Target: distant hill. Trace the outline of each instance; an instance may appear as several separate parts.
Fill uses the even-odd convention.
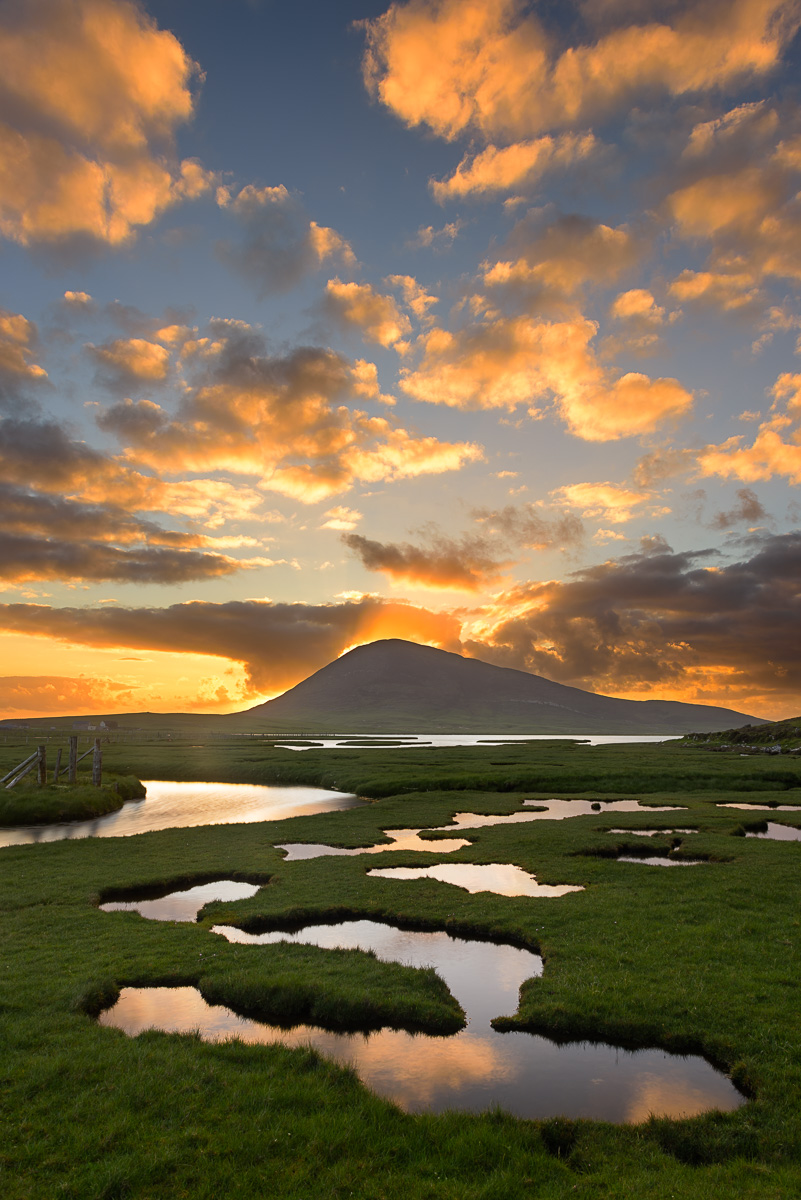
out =
[[[527,672],[501,667],[408,641],[390,639],[358,647],[319,670],[281,696],[223,720],[252,728],[372,733],[449,732],[559,734],[678,734],[762,723],[761,719],[724,708],[661,700],[636,701],[614,698],[559,684]]]

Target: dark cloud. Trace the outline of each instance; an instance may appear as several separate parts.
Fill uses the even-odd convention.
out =
[[[584,532],[581,520],[573,514],[565,513],[552,517],[543,516],[533,505],[515,506],[510,505],[501,510],[474,509],[471,514],[476,521],[486,524],[486,532],[455,538],[442,533],[433,523],[421,529],[422,544],[380,542],[355,533],[343,534],[341,539],[361,561],[365,569],[382,572],[392,579],[430,587],[467,591],[481,591],[497,583],[506,569],[514,564],[521,549],[542,549],[555,546],[565,547],[581,540]]]
[[[406,543],[381,543],[358,534],[342,534],[342,540],[359,558],[366,569],[383,572],[393,579],[424,586],[467,591],[482,590],[497,580],[502,572],[510,563],[498,559],[492,550],[490,542],[483,537],[467,536],[457,540],[437,533],[429,534],[428,545],[421,547]]]
[[[524,585],[502,598],[495,623],[488,623],[486,636],[466,644],[471,653],[504,665],[527,669],[556,680],[609,693],[651,683],[655,686],[673,684],[713,688],[717,697],[790,694],[801,688],[801,532],[749,540],[752,557],[726,565],[714,551],[675,553],[663,542],[652,541],[642,551],[576,573],[564,582]],[[508,620],[502,613],[512,607],[517,615]]]
[[[282,186],[260,188],[249,184],[224,205],[237,221],[242,231],[242,238],[221,240],[216,247],[218,256],[224,263],[254,284],[262,295],[289,290],[306,274],[319,268],[325,261],[336,258],[347,264],[354,261],[350,247],[335,231],[310,221],[299,199]]]
[[[576,514],[570,512],[553,515],[545,515],[533,503],[518,506],[508,505],[501,509],[477,508],[471,511],[474,519],[486,523],[495,535],[499,535],[510,545],[533,549],[543,549],[556,546],[565,547],[576,545],[584,538],[584,524]]]
[[[231,557],[192,550],[178,550],[166,547],[143,546],[124,549],[104,542],[74,541],[0,532],[0,578],[10,582],[52,579],[174,584],[228,575],[248,565]]]
[[[96,647],[113,646],[180,653],[213,654],[242,663],[248,672],[249,685],[256,694],[288,688],[328,663],[353,644],[386,637],[397,637],[436,644],[447,650],[459,650],[459,621],[449,614],[437,613],[403,603],[367,597],[360,600],[328,605],[276,604],[264,601],[240,601],[218,604],[195,601],[162,608],[55,608],[32,604],[0,604],[0,629],[23,634],[31,634]]]
[[[182,549],[202,547],[206,540],[203,535],[164,530],[154,522],[138,519],[121,509],[110,506],[84,504],[67,498],[28,491],[0,482],[0,510],[4,534],[31,535],[97,541],[112,541],[124,543],[146,542]]]
[[[753,489],[745,487],[737,490],[738,505],[728,511],[720,511],[712,519],[710,523],[712,528],[720,530],[726,530],[739,523],[745,522],[752,523],[768,519],[769,515],[760,502]]]

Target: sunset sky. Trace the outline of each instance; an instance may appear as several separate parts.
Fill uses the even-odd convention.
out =
[[[801,712],[801,133],[798,0],[540,0],[336,0],[0,0],[0,717],[133,711],[233,712],[280,693],[354,645],[401,636],[609,695],[707,702],[770,718]]]

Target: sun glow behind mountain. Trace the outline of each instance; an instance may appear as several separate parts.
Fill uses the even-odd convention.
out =
[[[33,0],[0,6],[0,236],[3,240],[0,328],[0,717],[123,710],[231,712],[279,694],[354,647],[396,637],[609,695],[708,703],[779,718],[801,708],[799,509],[794,490],[801,479],[801,236],[797,8],[793,0],[704,0],[700,3],[544,5],[513,0],[409,0],[368,5],[196,5],[187,0]]]

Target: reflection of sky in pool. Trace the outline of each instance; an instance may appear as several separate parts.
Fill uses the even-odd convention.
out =
[[[759,831],[746,831],[746,837],[771,840],[788,841],[801,841],[801,828],[795,827],[773,822],[767,822],[767,829]]]
[[[490,892],[506,896],[525,896],[558,897],[571,892],[584,891],[583,887],[572,885],[549,885],[539,884],[534,876],[511,864],[444,863],[426,867],[401,867],[372,869],[368,873],[369,877],[403,880],[412,880],[429,878],[462,888],[472,893]]]
[[[127,803],[118,811],[93,820],[46,825],[0,828],[0,846],[91,837],[118,837],[179,827],[193,827],[223,824],[274,821],[300,815],[309,815],[351,808],[362,803],[354,795],[310,787],[286,787],[246,784],[156,781],[146,781],[146,799]]]
[[[470,844],[466,839],[425,839],[419,835],[426,832],[447,832],[528,823],[543,820],[559,820],[586,815],[598,815],[599,801],[549,799],[545,800],[525,800],[523,810],[505,814],[480,814],[458,811],[450,824],[425,828],[389,829],[382,832],[393,841],[354,849],[346,849],[318,843],[294,843],[280,844],[276,847],[284,851],[288,862],[325,856],[347,856],[382,853],[399,849],[432,852],[439,854],[449,852]],[[602,812],[662,812],[681,811],[685,806],[643,806],[637,800],[607,801],[602,804]]]
[[[322,946],[371,950],[383,959],[415,966],[434,966],[467,1013],[468,1027],[452,1037],[432,1037],[389,1029],[369,1034],[338,1034],[303,1025],[288,1031],[244,1019],[222,1006],[208,1006],[195,988],[124,988],[117,1004],[99,1017],[101,1024],[122,1029],[132,1035],[151,1027],[176,1032],[198,1032],[209,1041],[235,1037],[250,1043],[313,1046],[328,1057],[353,1066],[367,1086],[411,1111],[455,1109],[479,1112],[496,1105],[516,1115],[530,1118],[560,1115],[628,1122],[644,1120],[651,1112],[669,1116],[692,1115],[710,1108],[730,1110],[744,1102],[729,1081],[701,1058],[672,1056],[661,1050],[625,1051],[605,1045],[577,1043],[559,1046],[545,1038],[518,1031],[498,1034],[489,1024],[492,1017],[514,1013],[522,980],[541,974],[543,961],[536,954],[510,946],[454,938],[443,932],[414,932],[366,920],[308,927],[292,935],[280,932],[251,935],[232,927],[214,927],[231,942],[266,945],[286,940]]]

